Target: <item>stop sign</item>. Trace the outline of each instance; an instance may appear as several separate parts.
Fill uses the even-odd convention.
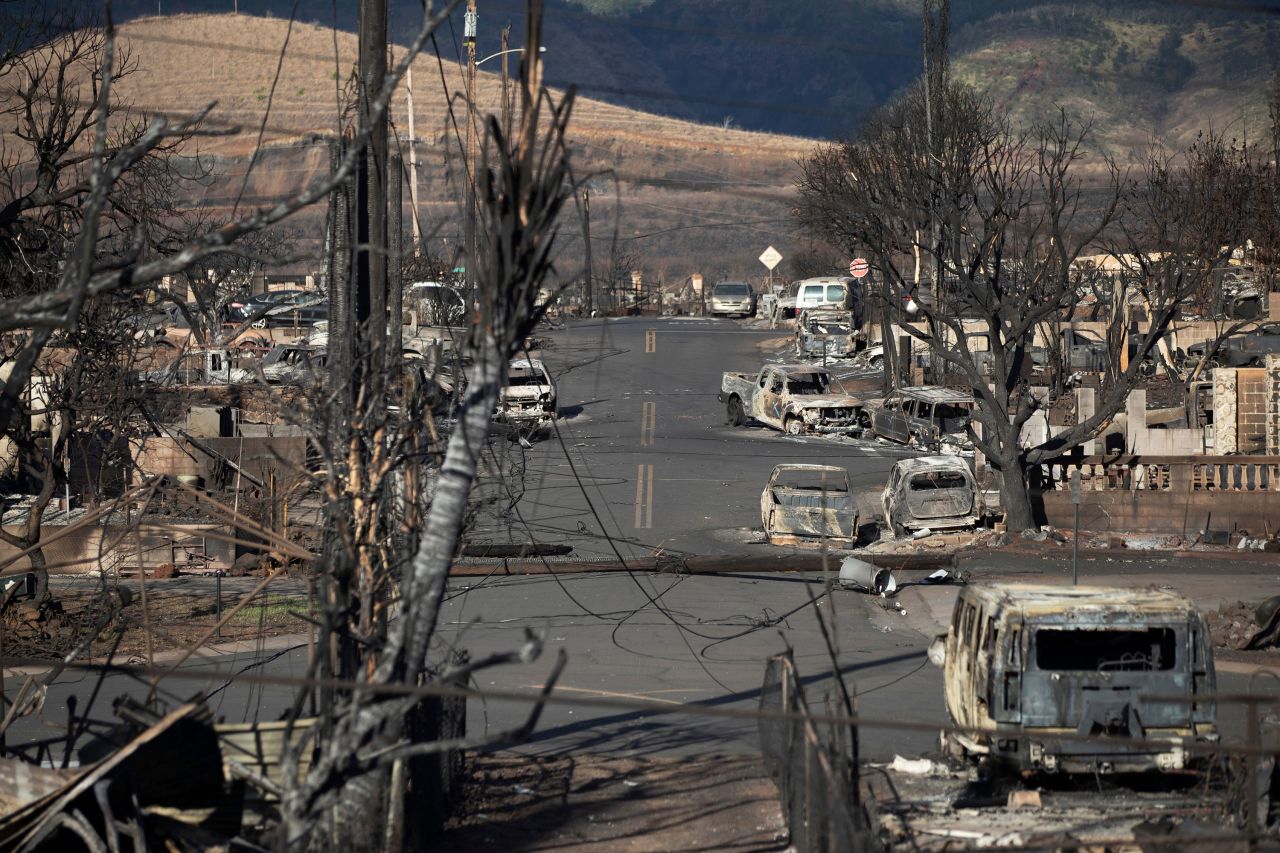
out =
[[[850,263],[849,270],[851,275],[856,278],[860,278],[864,277],[869,273],[870,267],[869,262],[863,258],[856,258]]]

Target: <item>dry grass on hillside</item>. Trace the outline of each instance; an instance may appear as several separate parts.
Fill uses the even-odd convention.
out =
[[[130,44],[139,63],[138,72],[120,84],[122,98],[160,112],[181,112],[216,99],[219,103],[216,115],[221,122],[241,125],[247,132],[214,144],[214,150],[242,153],[252,146],[270,98],[271,108],[265,138],[274,140],[294,138],[334,128],[339,88],[354,67],[357,43],[355,35],[343,32],[335,33],[312,24],[294,23],[274,94],[271,86],[288,27],[287,20],[230,15],[183,15],[138,20],[121,28],[122,38]],[[801,139],[700,125],[580,98],[575,109],[574,139],[613,148],[704,151],[786,162],[810,149],[812,142]],[[429,142],[439,142],[448,131],[448,101],[440,82],[441,70],[434,56],[423,56],[414,62],[416,134]],[[476,101],[482,110],[496,110],[501,102],[500,78],[494,72],[479,71]],[[462,90],[462,76],[456,64],[445,62],[443,72],[451,96]],[[394,110],[399,133],[407,133],[402,85]]]
[[[789,209],[798,160],[813,148],[811,140],[705,126],[579,98],[570,133],[576,172],[591,177],[593,242],[598,257],[617,234],[625,247],[637,250],[650,272],[677,281],[696,271],[729,270],[736,277],[764,270],[754,259],[770,242],[789,255]],[[327,168],[327,155],[314,138],[335,128],[339,90],[354,68],[356,36],[342,32],[335,33],[313,24],[294,23],[273,95],[271,87],[288,27],[287,20],[227,15],[185,15],[137,20],[120,29],[139,67],[117,87],[120,98],[148,111],[181,114],[215,100],[214,127],[239,126],[238,134],[200,142],[200,151],[213,156],[224,177],[198,203],[215,215],[229,211],[241,189],[245,168],[265,116],[264,152],[244,187],[241,205],[266,205],[311,183]],[[426,232],[455,242],[460,229],[458,143],[449,119],[450,98],[460,119],[462,75],[455,64],[445,63],[446,96],[434,54],[414,62],[415,133],[420,163],[420,210]],[[476,100],[482,111],[496,111],[501,101],[500,78],[492,72],[479,73]],[[573,221],[562,228],[566,271],[580,263],[581,226]],[[305,242],[314,242],[323,221],[316,212],[295,219]],[[407,142],[404,85],[392,108],[396,135]]]
[[[1170,24],[1123,20],[1109,20],[1099,14],[1084,34],[1065,34],[1043,29],[992,32],[983,46],[958,58],[954,66],[958,77],[1008,107],[1016,124],[1026,126],[1053,118],[1062,106],[1077,118],[1094,122],[1096,148],[1124,164],[1143,161],[1152,143],[1171,151],[1184,149],[1209,128],[1238,138],[1259,139],[1269,126],[1266,101],[1269,78],[1261,52],[1265,50],[1264,24],[1239,21],[1213,26],[1203,23],[1188,33]],[[1161,79],[1157,71],[1170,63],[1157,57],[1160,42],[1170,34],[1177,36],[1177,53],[1184,64],[1173,80]]]

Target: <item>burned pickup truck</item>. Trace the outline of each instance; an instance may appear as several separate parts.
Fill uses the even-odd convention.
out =
[[[985,760],[993,767],[1029,772],[1102,773],[1185,770],[1194,759],[1186,744],[1217,742],[1215,675],[1209,633],[1193,601],[1166,590],[1011,584],[970,584],[959,593],[947,634],[936,639],[928,656],[944,668],[945,706],[957,727],[970,730],[943,738],[951,753]]]
[[[799,358],[809,357],[823,359],[852,357],[856,353],[859,336],[855,322],[854,312],[848,310],[830,309],[816,309],[803,312],[797,325],[795,336],[795,349]]]
[[[751,419],[793,435],[814,433],[859,435],[862,431],[860,420],[863,403],[859,398],[831,391],[831,375],[824,369],[807,365],[773,365],[762,368],[757,375],[731,372],[723,374],[722,387],[717,399],[727,407],[728,422],[735,426],[743,426]]]
[[[783,464],[776,466],[761,496],[762,525],[769,543],[774,545],[825,546],[832,548],[852,548],[858,533],[858,513],[847,470],[840,467],[810,464]]]

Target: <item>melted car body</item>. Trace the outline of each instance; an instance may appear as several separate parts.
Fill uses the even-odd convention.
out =
[[[557,411],[557,389],[543,362],[537,359],[516,359],[509,364],[507,384],[501,391],[494,420],[528,428],[536,428],[548,425],[555,419]]]
[[[1191,763],[1187,742],[1217,742],[1215,675],[1208,630],[1191,600],[1168,590],[1010,584],[971,584],[960,591],[945,640],[941,636],[929,654],[936,662],[938,641],[942,641],[946,707],[956,726],[971,730],[950,739],[953,750],[1025,771],[1095,773],[1185,770]]]
[[[795,347],[798,356],[824,359],[831,358],[844,358],[853,356],[857,349],[857,328],[853,311],[830,309],[817,309],[804,312],[796,326]]]
[[[882,495],[885,523],[896,535],[926,528],[932,530],[972,527],[981,519],[983,509],[978,486],[967,461],[957,455],[935,455],[901,460],[894,464]]]
[[[969,392],[935,386],[917,386],[894,389],[881,400],[869,405],[869,423],[875,435],[896,442],[935,451],[956,452],[973,449],[968,433],[969,422],[975,404],[973,396]]]
[[[827,545],[834,548],[851,548],[856,540],[858,527],[858,513],[847,470],[840,467],[809,464],[783,464],[775,467],[761,496],[762,525],[771,545]]]
[[[833,391],[830,373],[821,367],[802,365],[772,365],[762,368],[757,375],[730,372],[723,375],[719,401],[726,404],[728,421],[735,426],[742,426],[750,419],[794,435],[806,433],[861,434],[862,401],[858,398]]]

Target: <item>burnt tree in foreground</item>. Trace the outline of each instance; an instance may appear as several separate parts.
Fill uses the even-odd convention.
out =
[[[405,808],[405,765],[420,757],[525,737],[539,717],[537,704],[523,726],[469,740],[440,742],[415,729],[423,699],[403,689],[464,684],[476,670],[505,663],[530,662],[541,653],[541,639],[530,633],[518,648],[469,660],[433,644],[449,573],[468,514],[468,502],[487,448],[490,423],[510,363],[546,310],[537,295],[549,284],[561,212],[573,192],[566,133],[573,100],[572,92],[555,102],[542,86],[538,55],[540,3],[529,4],[520,121],[509,138],[491,116],[483,128],[477,161],[466,172],[475,177],[476,253],[465,262],[476,274],[475,306],[469,324],[458,331],[462,391],[448,431],[433,421],[428,394],[402,392],[401,384],[413,385],[415,372],[405,368],[400,379],[378,391],[367,378],[382,367],[374,341],[388,334],[376,313],[351,342],[346,369],[339,367],[331,337],[328,432],[326,545],[319,569],[324,590],[319,637],[328,650],[312,659],[311,673],[342,684],[321,690],[316,725],[285,753],[286,778],[298,780],[283,792],[279,846],[290,849],[397,849],[410,846],[423,816]],[[354,290],[350,250],[343,249],[334,257],[335,280]],[[290,720],[301,720],[310,689],[300,690]],[[338,247],[354,230],[339,216]],[[378,820],[377,838],[369,834],[371,815]],[[310,759],[305,773],[295,774],[305,754]],[[341,300],[333,299],[335,320]]]
[[[918,293],[920,264],[937,268],[942,286],[920,304],[919,323],[902,329],[925,344],[934,363],[963,378],[977,398],[975,444],[1002,475],[1002,498],[1011,530],[1035,525],[1027,471],[1100,434],[1143,377],[1144,360],[1158,351],[1173,322],[1203,289],[1214,268],[1258,229],[1259,164],[1242,147],[1212,137],[1177,157],[1154,155],[1133,180],[1103,156],[1089,156],[1090,127],[1075,123],[1064,113],[1027,131],[1016,131],[988,100],[950,81],[932,99],[932,135],[926,133],[924,89],[919,85],[874,116],[855,140],[821,147],[802,166],[797,217],[813,233],[853,255],[868,253],[896,305]],[[1025,380],[1038,329],[1048,341],[1083,293],[1107,293],[1106,336],[1112,355],[1103,374],[1095,414],[1041,443],[1026,444],[1022,429],[1049,401]],[[1149,332],[1123,360],[1130,320],[1138,309],[1149,319]],[[1108,276],[1083,258],[1105,251],[1122,261],[1123,274]],[[992,354],[985,372],[972,354],[978,335],[985,338]]]

